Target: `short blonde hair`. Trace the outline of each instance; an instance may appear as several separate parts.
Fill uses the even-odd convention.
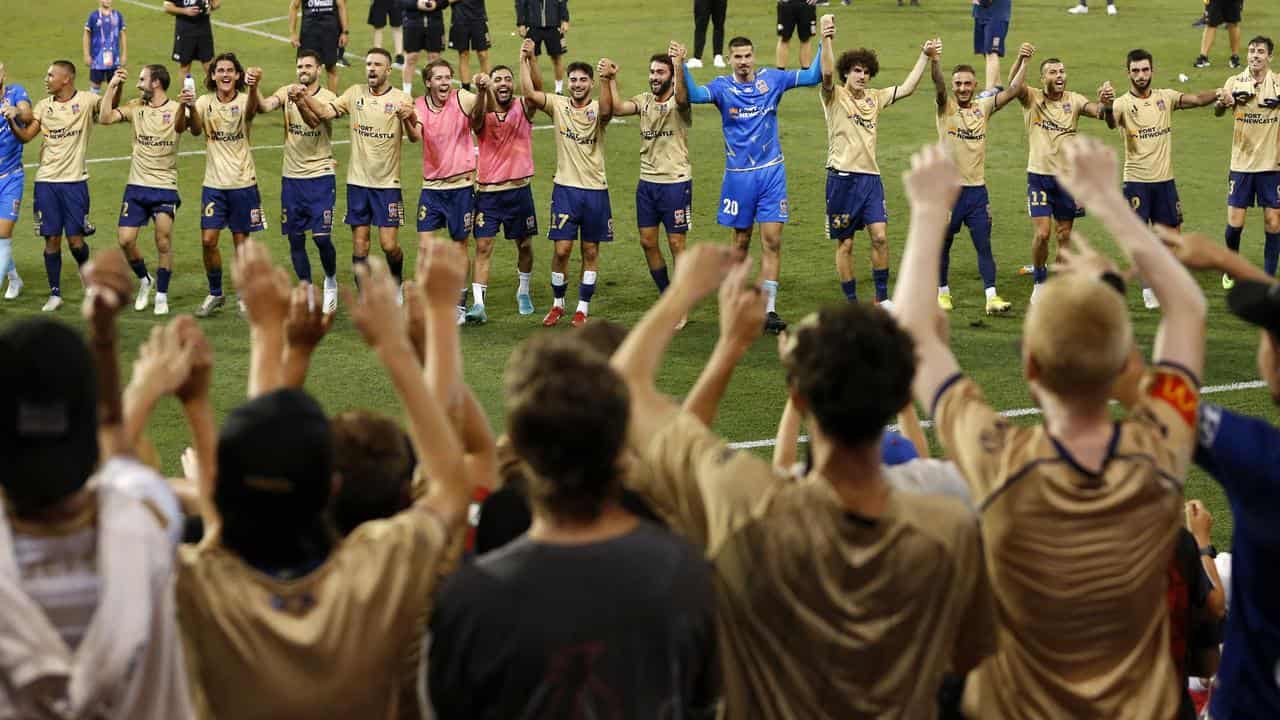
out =
[[[1056,277],[1045,285],[1027,314],[1023,330],[1023,345],[1039,371],[1038,383],[1056,395],[1106,395],[1123,369],[1132,343],[1132,328],[1124,298],[1109,285],[1095,278],[1074,274]]]

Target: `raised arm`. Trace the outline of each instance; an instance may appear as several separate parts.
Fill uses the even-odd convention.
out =
[[[771,461],[774,468],[785,473],[790,473],[791,469],[797,461],[799,436],[802,421],[802,417],[789,397],[785,405],[776,431],[774,448]]]
[[[486,116],[490,109],[491,104],[496,107],[497,103],[491,83],[490,76],[484,73],[479,73],[474,78],[477,91],[476,100],[469,115],[469,121],[472,132],[478,135],[482,132],[486,121]]]
[[[127,65],[128,52],[127,29],[122,27],[120,31],[120,53],[119,64],[122,68]]]
[[[340,114],[334,103],[327,103],[321,102],[314,94],[304,92],[298,104],[303,105],[321,121],[333,119]]]
[[[606,129],[613,116],[614,103],[613,102],[613,90],[602,87],[599,96],[598,104],[599,108],[599,123],[602,130]],[[601,58],[598,63],[597,72],[602,82],[612,85],[616,75],[617,65],[607,58]]]
[[[1275,282],[1274,278],[1248,260],[1242,255],[1229,249],[1208,236],[1197,233],[1189,233],[1179,234],[1171,229],[1155,226],[1155,230],[1158,237],[1182,264],[1192,270],[1212,270],[1227,274],[1236,279],[1251,280],[1270,283]]]
[[[1113,115],[1111,111],[1111,106],[1115,98],[1115,93],[1110,81],[1105,81],[1099,89],[1097,101],[1085,103],[1081,114],[1106,122],[1109,127],[1114,129],[1115,125]]]
[[[820,62],[821,80],[821,90],[825,97],[829,97],[834,89],[835,62],[834,51],[834,42],[836,31],[834,16],[826,13],[822,19],[822,40],[820,44],[818,53]]]
[[[895,88],[894,97],[894,102],[910,96],[915,91],[927,65],[941,52],[941,40],[936,38],[926,41],[923,45],[915,64],[904,80]]]
[[[132,447],[127,441],[123,426],[123,408],[119,372],[119,340],[117,326],[118,313],[133,296],[131,272],[120,253],[102,253],[85,266],[86,300],[82,307],[82,314],[87,322],[89,348],[94,361],[97,381],[100,457],[104,460],[114,455],[132,453]]]
[[[109,125],[125,120],[123,113],[118,108],[122,84],[127,76],[127,71],[122,68],[115,70],[104,93],[103,101],[99,103],[98,123],[104,125]]]
[[[935,100],[936,110],[939,115],[944,114],[947,104],[948,94],[948,90],[945,78],[941,68],[940,59],[935,56],[930,60],[930,71],[931,77],[935,90]]]
[[[249,93],[254,99],[256,105],[259,112],[270,113],[280,109],[283,104],[278,95],[274,94],[263,97],[261,94],[259,84],[254,84],[249,89]]]
[[[253,67],[246,70],[245,79],[249,91],[244,113],[246,123],[251,123],[258,111],[261,96],[258,90],[263,74],[261,68]]]
[[[691,72],[688,68],[687,64],[682,63],[681,68],[682,77],[685,85],[690,103],[697,104],[707,104],[713,102],[713,98],[708,88],[697,84]]]
[[[608,75],[601,73],[602,86],[600,95],[602,100],[608,95],[610,101],[613,115],[621,117],[639,114],[639,109],[636,103],[623,98],[617,84],[617,68],[615,67]],[[601,60],[602,65],[606,60]]]
[[[400,119],[405,137],[412,143],[416,143],[422,140],[422,127],[417,116],[417,112],[411,102],[403,102],[396,111]]]
[[[688,89],[684,81],[684,73],[680,70],[687,56],[687,51],[685,47],[676,41],[671,41],[668,50],[668,54],[676,71],[672,75],[672,81],[675,99],[677,107],[682,110],[688,110],[691,105],[689,100]]]
[[[1203,107],[1215,102],[1218,97],[1218,91],[1216,90],[1208,90],[1197,93],[1181,93],[1178,101],[1175,107],[1176,110],[1198,108]]]
[[[683,403],[683,408],[700,419],[704,425],[710,427],[733,372],[739,362],[764,330],[760,320],[765,308],[765,299],[758,286],[745,287],[744,282],[751,268],[748,260],[739,272],[742,276],[737,283],[732,276],[719,288],[720,334],[709,359]]]
[[[203,119],[200,112],[199,101],[196,99],[189,104],[188,125],[187,129],[194,136],[200,136],[203,132]]]
[[[128,384],[123,393],[123,417],[124,441],[127,446],[136,448],[141,440],[148,421],[159,399],[176,391],[189,375],[194,351],[190,341],[182,337],[177,319],[164,326],[154,326],[148,339],[140,348]]]
[[[1224,88],[1217,90],[1217,100],[1214,106],[1214,111],[1215,117],[1221,117],[1232,107],[1236,104],[1235,97]]]
[[[1035,54],[1035,47],[1030,43],[1022,43],[1019,49],[1018,55],[1012,67],[1008,87],[997,94],[995,101],[995,109],[997,110],[1003,107],[1014,99],[1022,97],[1025,93],[1025,78],[1030,58]]]
[[[1117,183],[1117,162],[1115,152],[1096,139],[1081,138],[1067,146],[1067,172],[1060,177],[1070,193],[1089,207],[1132,260],[1137,270],[1150,285],[1160,303],[1162,316],[1153,351],[1153,361],[1175,363],[1198,377],[1203,371],[1206,306],[1205,298],[1197,282],[1131,209]]]
[[[307,87],[300,85],[294,85],[289,88],[288,95],[289,100],[292,101],[297,108],[300,116],[308,127],[313,129],[318,127],[324,122],[308,103],[304,102],[304,97],[309,94]]]
[[[822,61],[821,57],[825,46],[829,44],[820,39],[818,43],[817,53],[807,68],[797,72],[795,87],[806,87],[819,85],[822,81]]]
[[[91,31],[87,23],[82,34],[82,53],[83,61],[86,67],[92,67],[91,44]]]
[[[288,314],[291,294],[288,274],[283,268],[273,265],[269,250],[259,242],[249,239],[240,247],[233,263],[233,280],[245,305],[250,328],[250,366],[247,396],[251,398],[271,392],[283,386],[284,321]]]
[[[315,286],[305,281],[293,288],[290,298],[288,313],[284,323],[285,344],[282,359],[282,384],[286,387],[303,387],[314,351],[331,327],[334,314],[323,312],[322,304],[316,300]]]
[[[524,99],[536,109],[541,109],[549,113],[547,96],[541,90],[541,81],[538,67],[533,52],[534,45],[532,40],[526,39],[521,46],[520,62],[521,70],[521,88]]]

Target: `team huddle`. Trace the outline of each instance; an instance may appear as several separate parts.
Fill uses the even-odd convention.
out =
[[[598,282],[600,247],[615,237],[605,163],[606,128],[615,116],[640,116],[640,178],[635,193],[637,225],[649,270],[659,293],[671,282],[658,234],[665,227],[673,265],[684,248],[692,214],[692,174],[687,142],[694,104],[713,104],[720,110],[725,144],[725,166],[717,217],[744,255],[759,224],[767,331],[786,329],[776,307],[783,226],[790,218],[777,112],[784,92],[818,84],[828,129],[826,225],[842,290],[849,301],[857,300],[853,247],[856,232],[867,231],[876,303],[889,304],[888,214],[876,154],[879,113],[913,94],[927,69],[935,86],[937,135],[964,174],[964,190],[952,211],[938,282],[938,305],[952,309],[947,257],[954,236],[968,226],[978,257],[988,315],[1011,309],[997,292],[990,208],[984,176],[988,124],[992,115],[1016,98],[1022,106],[1028,139],[1027,204],[1032,226],[1033,303],[1048,275],[1050,238],[1068,247],[1074,220],[1085,211],[1058,183],[1065,151],[1083,114],[1124,132],[1124,193],[1143,220],[1178,228],[1182,219],[1171,163],[1172,111],[1209,105],[1235,116],[1226,244],[1238,250],[1247,207],[1264,207],[1266,270],[1274,275],[1280,256],[1280,172],[1277,168],[1280,78],[1269,69],[1274,43],[1264,36],[1249,41],[1247,68],[1216,89],[1193,94],[1152,87],[1153,58],[1141,49],[1127,55],[1130,90],[1121,96],[1106,82],[1093,100],[1067,89],[1067,67],[1057,57],[1040,61],[1041,88],[1025,83],[1034,46],[1020,46],[1006,86],[978,91],[974,67],[957,65],[948,84],[941,67],[941,39],[926,41],[913,68],[899,85],[872,88],[880,67],[875,52],[861,47],[835,56],[835,17],[822,17],[817,58],[798,72],[756,67],[752,41],[738,36],[728,43],[730,73],[699,86],[679,42],[649,59],[649,91],[623,99],[613,60],[569,63],[567,95],[543,93],[532,40],[523,41],[518,96],[514,69],[500,64],[471,78],[474,91],[455,87],[452,65],[438,58],[421,70],[427,93],[418,99],[391,83],[392,54],[376,47],[365,54],[366,81],[336,96],[321,80],[326,59],[308,48],[297,51],[296,80],[264,95],[262,71],[225,52],[213,59],[200,96],[189,74],[176,96],[165,65],[146,65],[137,73],[137,98],[121,103],[128,72],[117,68],[102,94],[77,89],[74,64],[54,61],[43,80],[49,96],[34,104],[21,85],[0,83],[0,272],[8,273],[7,299],[18,297],[23,283],[12,260],[11,239],[23,193],[22,144],[42,135],[33,206],[50,292],[44,311],[61,307],[62,238],[79,266],[88,261],[91,226],[86,153],[94,124],[130,123],[133,135],[132,162],[118,220],[118,241],[141,285],[134,308],[167,315],[173,266],[172,227],[179,206],[177,159],[181,135],[204,136],[206,162],[200,202],[201,241],[208,292],[195,314],[206,318],[225,305],[220,237],[227,229],[236,247],[267,227],[252,150],[251,126],[258,113],[285,113],[280,222],[298,279],[312,281],[306,235],[310,234],[323,266],[323,309],[338,310],[337,257],[332,237],[337,193],[332,142],[334,119],[349,116],[351,152],[346,181],[346,225],[351,228],[353,266],[367,261],[375,233],[393,277],[403,280],[404,255],[397,236],[406,216],[400,178],[403,142],[422,143],[422,181],[416,215],[420,244],[444,237],[475,245],[470,286],[458,288],[457,323],[484,324],[493,242],[500,231],[517,246],[518,313],[534,313],[531,278],[538,223],[531,188],[533,115],[540,109],[551,117],[557,152],[547,236],[554,245],[550,276],[554,301],[542,324],[553,327],[565,316],[570,257],[577,240],[582,264],[572,325],[586,324]],[[157,264],[153,275],[137,244],[140,230],[153,222]]]

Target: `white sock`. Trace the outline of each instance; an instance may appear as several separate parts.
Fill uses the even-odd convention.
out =
[[[583,271],[582,284],[591,285],[596,284],[598,273],[597,271]]]
[[[155,296],[155,301],[158,302],[164,301],[167,302],[167,293],[157,292]]]
[[[12,242],[11,238],[0,238],[0,273],[7,273],[12,277],[16,277],[16,266],[13,261],[12,254]]]
[[[938,286],[938,293],[940,296],[945,294],[950,295],[949,285]]]
[[[519,283],[518,290],[518,294],[530,294],[530,289],[531,273],[523,272],[518,272],[518,279]]]
[[[407,83],[403,83],[402,88],[405,93],[412,94],[413,86],[412,82]]]
[[[324,282],[324,290],[337,289],[337,284],[336,275],[334,276],[326,276]]]
[[[566,285],[566,279],[564,273],[554,272],[551,273],[551,282],[553,287],[562,287]],[[563,295],[562,296],[554,297],[553,304],[556,307],[564,308],[565,302]]]
[[[581,300],[580,299],[576,308],[576,312],[580,312],[585,315],[589,314],[589,302]]]
[[[555,80],[555,90],[556,94],[560,94],[563,89],[563,81],[558,79],[559,80]]]
[[[475,304],[483,307],[485,303],[485,293],[487,288],[487,284],[475,283],[471,284],[473,300]]]
[[[765,280],[762,285],[767,298],[766,308],[766,312],[776,312],[776,298],[779,285],[777,281]]]
[[[992,286],[985,288],[985,296],[989,299],[997,295],[996,286]]]

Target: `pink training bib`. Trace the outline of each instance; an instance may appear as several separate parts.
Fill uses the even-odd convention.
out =
[[[534,176],[534,167],[531,142],[532,122],[526,114],[523,99],[515,96],[504,119],[496,112],[487,113],[485,124],[479,138],[478,183],[485,185],[496,185]]]
[[[419,97],[415,102],[416,111],[423,128],[423,180],[442,180],[475,170],[476,166],[474,149],[472,144],[469,117],[462,111],[456,90],[451,92],[443,108],[436,110],[430,107],[427,97]]]

